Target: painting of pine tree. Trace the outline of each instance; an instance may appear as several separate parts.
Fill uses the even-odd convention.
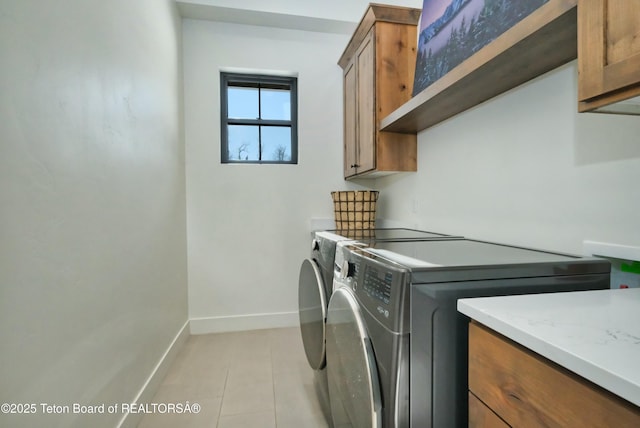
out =
[[[423,90],[520,21],[550,0],[424,0],[420,24],[416,68],[413,91],[414,96]]]

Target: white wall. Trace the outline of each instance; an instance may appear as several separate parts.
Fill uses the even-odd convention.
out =
[[[132,402],[165,352],[187,321],[185,181],[181,111],[180,20],[172,0],[55,1],[22,0],[1,2],[0,13],[0,234],[0,403],[37,403],[37,415],[10,416],[0,413],[0,427],[114,427],[124,415],[44,415],[39,403],[64,405]]]
[[[187,154],[187,197],[189,273],[189,310],[193,333],[297,324],[297,283],[300,264],[310,251],[310,219],[314,217],[333,218],[330,191],[347,187],[342,178],[342,71],[336,63],[349,39],[348,35],[310,32],[186,19],[183,23],[184,51],[186,148]],[[257,70],[274,70],[298,73],[299,107],[299,165],[233,165],[220,163],[219,72],[221,67],[236,67]]]
[[[634,245],[640,244],[640,228],[638,224],[640,201],[638,186],[640,179],[640,117],[577,113],[577,66],[573,62],[419,134],[418,149],[418,172],[380,179],[376,183],[380,191],[380,216],[425,229],[465,235],[471,237],[577,253],[581,253],[583,239]]]

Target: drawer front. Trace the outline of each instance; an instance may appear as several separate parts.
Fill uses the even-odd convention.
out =
[[[640,427],[640,408],[608,392],[586,380],[477,323],[471,322],[469,330],[469,390],[504,420],[508,424],[515,427],[533,426],[540,427]]]
[[[468,428],[510,428],[510,427],[474,395],[469,391],[469,421]]]

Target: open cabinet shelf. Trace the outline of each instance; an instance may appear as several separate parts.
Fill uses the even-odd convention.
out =
[[[564,64],[577,58],[577,0],[551,0],[545,4],[470,57],[441,78],[380,121],[380,131],[415,134]]]

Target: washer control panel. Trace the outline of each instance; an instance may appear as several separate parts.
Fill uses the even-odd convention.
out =
[[[387,305],[390,303],[393,274],[392,272],[382,269],[377,269],[372,266],[366,266],[363,289],[366,293],[373,298],[378,300]]]
[[[395,332],[402,333],[409,330],[408,289],[407,284],[410,273],[407,268],[370,252],[365,248],[350,246],[345,253],[345,264],[342,273],[348,270],[345,283],[352,289],[362,308],[388,329]]]

